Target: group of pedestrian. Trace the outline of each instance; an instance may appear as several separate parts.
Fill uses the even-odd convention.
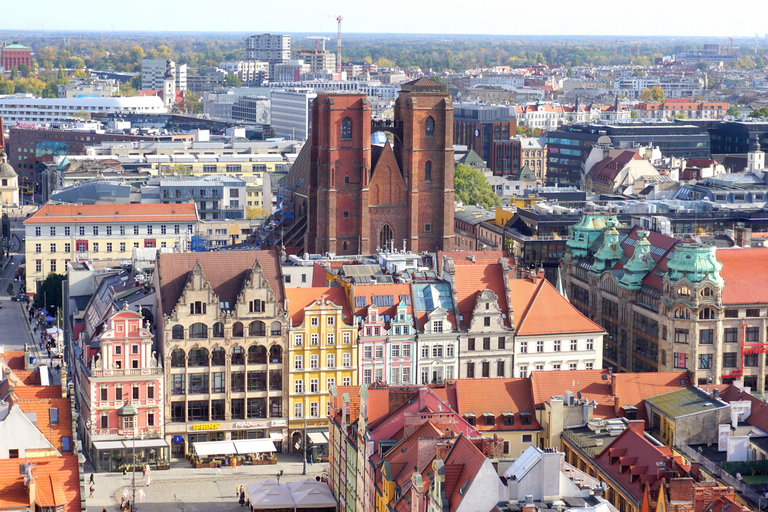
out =
[[[239,503],[242,508],[245,504],[245,486],[241,486],[239,484],[236,488],[236,496],[239,497]]]

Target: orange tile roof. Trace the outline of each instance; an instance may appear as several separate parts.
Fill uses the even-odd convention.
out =
[[[728,305],[745,304],[768,304],[768,287],[762,286],[755,286],[755,283],[768,282],[768,248],[736,248],[732,249],[717,249],[716,258],[724,265],[720,273],[725,282],[723,293],[723,303]]]
[[[444,462],[446,470],[445,493],[449,501],[449,508],[450,512],[454,512],[459,506],[464,498],[465,492],[460,490],[466,481],[471,486],[486,459],[485,455],[464,435],[459,435],[450,451],[446,457]],[[461,471],[456,467],[449,469],[453,466],[461,466]]]
[[[13,392],[7,397],[8,401],[18,406],[24,413],[35,413],[36,418],[35,423],[37,427],[59,451],[63,452],[62,437],[72,437],[71,429],[70,400],[61,396],[61,386],[27,386],[15,386]],[[51,408],[58,408],[58,423],[51,423]]]
[[[470,323],[478,294],[486,289],[491,290],[498,298],[498,305],[503,314],[508,311],[506,292],[504,286],[504,273],[500,263],[490,264],[460,265],[455,267],[455,281],[456,297],[458,309],[463,318],[462,325],[458,328],[468,328]],[[508,315],[504,320],[505,327],[510,327],[510,321]]]
[[[495,379],[460,379],[455,381],[457,407],[457,412],[463,416],[468,413],[474,413],[476,417],[476,429],[480,431],[497,430],[539,430],[540,426],[535,417],[535,411],[531,383],[531,379],[525,378],[513,378]],[[505,426],[502,413],[515,413],[514,426]],[[495,426],[486,426],[483,415],[491,412],[495,418]],[[522,425],[520,413],[529,412],[532,420],[531,425]]]
[[[393,475],[398,484],[402,486],[408,482],[413,472],[415,466],[420,473],[433,460],[436,454],[435,445],[431,443],[420,443],[419,438],[437,438],[444,437],[442,430],[428,420],[411,435],[397,444],[384,455],[384,460],[389,461],[393,471]],[[400,471],[395,471],[396,466]]]
[[[691,385],[687,370],[680,372],[658,372],[636,373],[617,373],[612,376],[612,383],[613,392],[618,400],[618,406],[631,405],[638,408],[638,419],[648,420],[643,400]],[[615,411],[618,415],[623,416],[619,411]]]
[[[0,358],[5,361],[5,363],[10,369],[15,370],[25,370],[24,359],[24,351],[9,351],[7,350],[0,354]]]
[[[343,394],[348,394],[350,400],[349,405],[349,409],[350,413],[349,422],[353,423],[358,420],[360,413],[360,406],[361,402],[360,393],[360,386],[337,386],[337,396],[331,400],[333,400],[332,406],[336,409],[341,409],[344,405]]]
[[[555,395],[563,395],[566,390],[570,390],[575,394],[581,390],[582,397],[591,401],[595,400],[598,404],[594,411],[594,418],[615,418],[614,401],[609,380],[604,380],[603,376],[608,374],[608,370],[595,370],[547,371],[534,371],[531,376],[531,382],[535,407],[539,409],[543,408],[543,404]]]
[[[282,303],[285,296],[280,271],[280,262],[276,251],[266,251],[191,252],[187,253],[162,253],[157,256],[157,270],[160,281],[163,314],[170,315],[176,306],[195,264],[199,261],[206,279],[220,300],[234,305],[252,266],[257,260],[262,268],[263,274],[277,300]]]
[[[508,257],[505,251],[439,251],[437,255],[437,259],[438,275],[442,270],[443,257],[447,256],[453,259],[455,265],[463,265],[467,264],[472,265],[473,263],[470,257],[475,255],[475,260],[474,264],[480,264],[498,263],[500,258],[507,258],[511,267],[515,259]]]
[[[370,424],[389,413],[389,389],[380,388],[378,389],[369,389],[368,391],[369,397],[367,407],[368,414],[367,423]]]
[[[353,319],[350,308],[346,291],[343,287],[312,287],[310,288],[290,288],[285,291],[292,326],[297,326],[302,324],[304,320],[304,309],[320,299],[324,296],[326,300],[342,307],[342,313],[344,316],[344,322],[348,325],[352,325]]]
[[[59,457],[41,457],[28,459],[33,465],[32,473],[36,484],[35,500],[38,506],[43,507],[63,506],[65,510],[71,511],[80,510],[80,483],[77,457],[73,455],[66,455]],[[2,459],[0,465],[0,509],[29,505],[29,494],[24,485],[24,477],[19,470],[20,459]]]
[[[84,205],[56,204],[49,202],[44,205],[33,215],[24,221],[24,224],[79,223],[100,223],[105,224],[116,223],[139,222],[193,223],[198,221],[196,207],[193,202],[176,204],[128,204],[106,205]]]
[[[538,278],[536,283],[529,279],[510,279],[511,299],[516,332],[518,336],[549,335],[586,333],[602,333],[604,329],[581,313],[566,299],[546,279]]]

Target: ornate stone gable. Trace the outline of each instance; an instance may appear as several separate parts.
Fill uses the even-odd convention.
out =
[[[636,232],[638,237],[634,252],[630,258],[624,266],[624,274],[619,281],[622,286],[632,289],[640,289],[643,279],[646,275],[656,264],[651,255],[651,245],[648,239],[649,232],[644,230],[640,230]]]
[[[607,227],[604,233],[603,243],[595,254],[593,264],[590,270],[591,273],[598,274],[611,268],[615,262],[621,259],[625,255],[621,246],[621,236],[616,228],[618,221],[614,218],[608,218],[606,222]]]

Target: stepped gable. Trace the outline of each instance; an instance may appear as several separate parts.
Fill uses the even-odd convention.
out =
[[[486,289],[490,290],[497,296],[497,300],[500,311],[505,314],[508,310],[507,295],[504,286],[504,273],[500,263],[491,264],[459,265],[455,266],[455,283],[458,312],[463,316],[462,328],[467,327],[470,323],[479,293]],[[505,327],[510,327],[510,318],[508,314],[503,320]]]
[[[256,260],[262,268],[264,277],[278,300],[281,304],[285,297],[280,274],[280,262],[275,250],[265,251],[192,252],[188,253],[162,253],[158,255],[157,266],[162,302],[163,314],[169,315],[173,312],[195,266],[198,262],[204,273],[205,278],[220,301],[235,304],[238,295]]]

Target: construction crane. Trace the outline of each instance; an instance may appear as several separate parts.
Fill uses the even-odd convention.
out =
[[[730,55],[733,55],[734,51],[733,42],[733,37],[729,36],[728,37],[729,41],[730,39]]]
[[[327,14],[326,13],[326,17],[330,17],[336,19],[337,23],[337,46],[336,65],[336,69],[337,73],[341,73],[341,23],[343,19],[343,15]]]
[[[631,62],[632,54],[631,56],[632,49],[631,45],[636,44],[637,44],[637,53],[636,58],[639,58],[640,50],[640,42],[628,42],[628,43],[630,46],[629,51],[630,55],[629,56]]]
[[[615,42],[615,55],[618,56],[618,45],[619,43],[623,43],[624,41],[616,39]]]
[[[324,36],[306,36],[307,39],[310,39],[315,41],[315,50],[317,53],[318,49],[318,41],[322,41],[322,51],[325,52],[326,48],[326,41],[331,39],[330,37]]]

